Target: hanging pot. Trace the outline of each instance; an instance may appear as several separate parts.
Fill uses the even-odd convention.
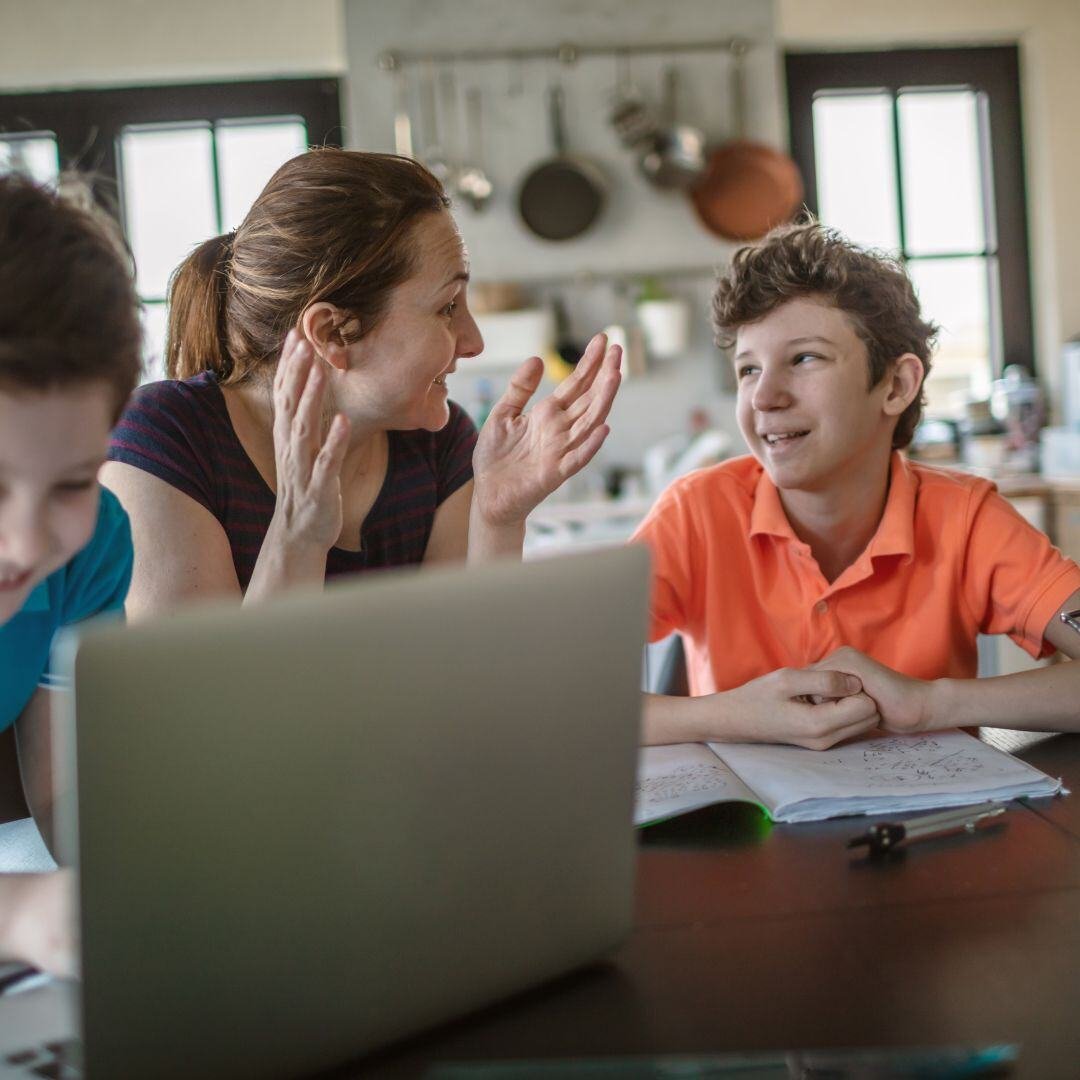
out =
[[[746,50],[745,43],[737,41],[732,44],[732,96],[736,138],[709,154],[703,178],[691,191],[691,199],[698,217],[711,232],[725,239],[739,241],[755,240],[763,236],[773,227],[791,219],[802,204],[804,186],[797,165],[789,156],[772,147],[745,139],[745,111],[742,57]]]
[[[677,103],[679,79],[677,68],[673,64],[665,71],[664,123],[653,135],[639,161],[640,170],[654,186],[662,190],[691,188],[702,179],[706,163],[704,138],[699,129],[677,121]]]
[[[563,117],[563,97],[561,87],[556,85],[549,90],[549,107],[554,155],[531,168],[522,182],[518,198],[519,213],[525,225],[536,235],[544,240],[559,241],[575,238],[585,232],[597,221],[606,204],[608,184],[601,170],[591,161],[570,154],[567,150]]]

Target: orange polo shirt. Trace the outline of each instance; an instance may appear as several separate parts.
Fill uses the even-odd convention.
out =
[[[988,481],[967,474],[916,464],[893,452],[889,493],[881,522],[864,552],[831,584],[825,580],[808,546],[793,533],[774,484],[754,457],[737,458],[678,479],[661,496],[632,538],[648,543],[654,557],[650,641],[678,630],[684,637],[691,694],[700,695],[730,689],[780,667],[806,667],[843,645],[854,647],[892,668],[918,678],[975,677],[977,666],[976,633],[1007,634],[1035,658],[1054,651],[1042,638],[1049,620],[1080,584],[1080,567],[1062,555],[1043,534],[1025,521]]]

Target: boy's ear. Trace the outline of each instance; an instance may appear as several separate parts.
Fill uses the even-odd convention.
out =
[[[347,371],[349,364],[347,349],[346,330],[354,334],[358,327],[356,320],[342,312],[332,304],[325,302],[311,304],[301,315],[300,328],[317,355],[332,367],[340,371]]]
[[[918,396],[922,387],[924,375],[924,366],[919,357],[912,353],[905,353],[896,359],[886,377],[887,393],[883,403],[885,414],[899,417]]]

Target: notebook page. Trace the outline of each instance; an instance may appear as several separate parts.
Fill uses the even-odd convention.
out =
[[[776,821],[816,820],[848,814],[883,813],[899,810],[949,806],[1028,795],[1055,794],[1062,785],[1035,768],[958,730],[920,734],[868,737],[821,752],[796,747],[761,744],[717,744],[712,747],[759,796]]]
[[[761,802],[737,776],[702,743],[688,743],[662,746],[645,747],[640,751],[635,801],[634,825],[640,825],[661,820],[711,804],[727,801],[744,801],[760,806]]]

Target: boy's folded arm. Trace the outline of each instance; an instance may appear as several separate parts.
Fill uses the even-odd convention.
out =
[[[932,708],[928,728],[987,725],[1027,730],[1074,732],[1080,729],[1080,663],[1066,663],[1008,675],[978,679],[941,679],[932,684]]]
[[[1080,731],[1080,663],[1069,662],[1012,674],[985,678],[920,680],[898,673],[856,650],[845,647],[819,663],[846,671],[860,679],[866,692],[877,704],[885,729],[902,732],[982,725],[1032,730]],[[1073,661],[1080,659],[1080,635],[1059,619],[1062,612],[1080,608],[1080,591],[1075,592],[1063,603],[1044,630],[1044,639]]]
[[[684,697],[646,693],[643,696],[643,721],[641,741],[643,745],[659,745],[706,741],[711,737],[707,732],[708,703],[718,694],[707,697]]]
[[[1021,729],[1071,732],[1080,731],[1080,662],[1080,634],[1060,620],[1060,613],[1080,608],[1080,589],[1071,595],[1052,617],[1044,632],[1044,639],[1069,658],[1068,662],[1003,676],[965,680],[943,679],[932,684],[931,724],[935,727],[977,725],[1000,726]]]

